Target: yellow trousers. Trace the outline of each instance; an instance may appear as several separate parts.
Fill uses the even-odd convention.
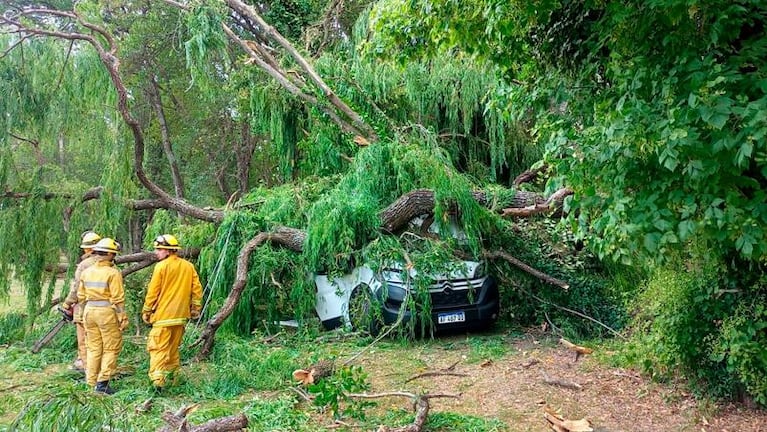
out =
[[[79,312],[81,305],[75,303],[73,312],[74,320],[73,320],[76,328],[77,344],[77,357],[75,361],[75,366],[78,367],[85,368],[87,364],[87,356],[86,333],[85,327],[82,321],[76,317],[82,316]]]
[[[150,354],[149,377],[155,387],[162,387],[165,385],[166,377],[180,367],[179,347],[184,333],[184,325],[176,325],[178,326],[160,327],[154,326],[149,334],[147,342],[147,350]]]
[[[122,349],[123,344],[122,333],[119,329],[115,310],[110,307],[93,307],[86,305],[83,318],[86,332],[87,355],[86,376],[87,385],[94,386],[97,382],[108,381],[115,375],[117,368],[117,359]]]

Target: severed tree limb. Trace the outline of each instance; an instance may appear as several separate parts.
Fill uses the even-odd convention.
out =
[[[417,395],[409,392],[401,391],[373,394],[346,394],[347,397],[361,399],[374,399],[394,396],[405,397],[412,399],[414,403],[416,411],[415,419],[412,424],[395,428],[391,428],[387,426],[380,426],[377,432],[421,432],[426,422],[429,410],[429,399],[440,398],[460,398],[461,394],[433,394]]]
[[[257,248],[267,242],[279,245],[298,252],[302,250],[306,234],[303,230],[285,227],[279,227],[273,232],[262,232],[246,243],[238,255],[237,263],[236,278],[231,291],[222,307],[207,323],[199,338],[191,346],[201,346],[199,353],[196,355],[197,360],[203,360],[208,358],[212,351],[214,343],[214,337],[217,330],[226,319],[231,315],[240,299],[246,284],[248,271],[250,254]]]
[[[501,258],[524,271],[546,282],[560,287],[566,290],[569,289],[569,283],[553,277],[534,268],[526,264],[520,260],[503,251],[484,251],[482,255],[486,258],[493,259]]]
[[[547,200],[542,203],[538,203],[522,208],[511,207],[503,209],[502,216],[507,217],[527,217],[538,214],[551,212],[561,207],[564,200],[567,196],[573,195],[574,192],[568,188],[562,188],[552,194]]]
[[[240,431],[246,428],[249,422],[245,415],[241,414],[213,419],[202,424],[191,426],[185,418],[180,417],[173,413],[166,412],[161,416],[167,424],[156,431],[159,432],[231,432]]]
[[[447,371],[440,370],[438,371],[429,371],[417,374],[412,376],[405,381],[405,383],[418,379],[426,377],[437,376],[449,376],[466,377],[470,375],[464,373]]]
[[[550,378],[544,371],[543,374],[543,383],[549,385],[556,386],[573,390],[581,390],[584,388],[580,384],[573,382],[563,380],[555,379]]]
[[[514,186],[518,186],[524,183],[528,183],[535,179],[540,173],[545,171],[549,169],[548,165],[544,163],[538,167],[527,170],[520,174],[514,179],[512,183]]]

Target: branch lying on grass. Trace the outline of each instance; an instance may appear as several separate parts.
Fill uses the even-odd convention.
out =
[[[483,255],[485,258],[494,259],[500,258],[505,260],[513,265],[545,282],[558,286],[566,290],[569,289],[569,283],[553,277],[530,266],[518,259],[503,251],[483,251]]]
[[[584,388],[579,384],[574,382],[550,378],[544,371],[543,374],[543,383],[549,385],[556,386],[573,390],[581,390]]]
[[[346,397],[362,399],[374,399],[394,396],[405,397],[412,399],[416,409],[416,413],[415,418],[412,424],[394,428],[383,425],[379,427],[378,432],[421,432],[428,416],[429,406],[429,399],[440,398],[460,398],[461,394],[433,394],[417,395],[409,392],[399,391],[374,394],[346,394]]]
[[[186,416],[197,408],[198,404],[186,406],[179,409],[176,413],[164,412],[162,418],[167,424],[156,431],[159,432],[175,432],[179,431],[192,432],[229,432],[240,431],[248,426],[248,419],[244,414],[240,414],[231,416],[216,418],[199,425],[190,426],[186,420]]]
[[[435,371],[429,371],[417,374],[412,376],[404,382],[407,383],[416,379],[433,376],[452,376],[465,377],[469,375],[467,374],[453,371],[458,362],[454,362],[451,366]]]
[[[598,325],[604,328],[616,336],[622,339],[626,339],[623,335],[618,332],[605,324],[591,317],[579,312],[553,303],[542,299],[517,285],[516,284],[516,288],[517,288],[529,295],[540,302],[546,304],[548,304],[557,308],[593,322]]]

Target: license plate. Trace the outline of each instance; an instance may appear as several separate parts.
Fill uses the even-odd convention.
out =
[[[465,313],[462,311],[458,312],[438,314],[438,324],[446,324],[460,322],[465,322],[466,318],[465,317]]]

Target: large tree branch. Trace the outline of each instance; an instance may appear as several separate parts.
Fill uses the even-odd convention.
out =
[[[306,234],[303,230],[285,227],[278,227],[272,232],[261,232],[246,244],[239,253],[237,264],[236,279],[228,296],[222,308],[210,319],[195,345],[202,345],[196,358],[203,359],[208,357],[212,351],[216,331],[234,310],[242,295],[247,279],[250,254],[257,248],[267,242],[285,247],[297,252],[302,252]],[[380,213],[381,223],[381,229],[388,232],[393,232],[398,230],[414,217],[426,213],[433,212],[435,202],[433,190],[419,189],[403,195]],[[565,288],[569,287],[566,283],[537,270],[509,255],[502,252],[485,255],[490,258],[502,257],[514,265],[541,279]],[[518,191],[509,205],[527,206],[531,203],[544,201],[539,195],[527,192]],[[487,195],[482,191],[473,193],[475,199],[484,206],[490,205]]]
[[[534,276],[539,279],[551,284],[558,286],[566,290],[569,289],[569,284],[566,282],[551,276],[536,269],[507,253],[502,251],[483,251],[483,257],[491,259],[495,259],[500,258],[505,260],[520,269]]]
[[[303,230],[285,227],[279,227],[273,232],[262,232],[246,243],[239,253],[237,261],[236,279],[228,296],[220,310],[208,321],[205,328],[194,345],[202,345],[196,358],[205,360],[211,354],[214,343],[214,337],[217,330],[226,319],[231,315],[240,299],[247,280],[250,254],[257,248],[267,242],[285,247],[298,252],[302,251],[306,235]]]
[[[553,212],[554,211],[561,208],[564,200],[568,196],[572,195],[574,192],[568,188],[562,188],[555,192],[547,199],[543,203],[538,203],[520,208],[514,207],[505,208],[502,212],[503,217],[526,217],[543,213]]]

